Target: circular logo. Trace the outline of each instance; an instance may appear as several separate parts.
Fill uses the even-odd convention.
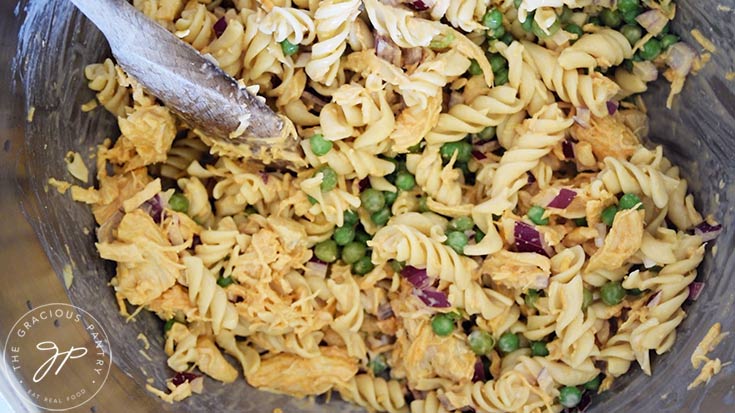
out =
[[[69,304],[55,303],[37,307],[24,314],[15,324],[9,332],[4,349],[4,355],[6,374],[16,391],[29,402],[38,407],[52,411],[63,411],[78,407],[90,400],[98,393],[106,380],[111,367],[111,351],[108,337],[101,325],[90,313],[78,307]]]

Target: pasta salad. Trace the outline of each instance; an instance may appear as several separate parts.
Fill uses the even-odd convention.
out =
[[[664,156],[662,148],[642,145],[648,131],[645,106],[639,96],[661,73],[673,84],[669,105],[701,58],[668,29],[677,9],[671,0],[135,0],[134,5],[244,84],[295,125],[304,164],[288,171],[237,157],[179,119],[108,59],[84,71],[98,103],[118,118],[121,135],[98,146],[95,187],[71,187],[72,199],[90,204],[97,223],[99,256],[117,264],[112,284],[124,316],[130,306],[155,313],[162,321],[168,365],[175,373],[165,391],[150,389],[169,403],[203,391],[200,374],[228,384],[242,375],[253,388],[303,397],[333,392],[374,412],[557,412],[586,407],[592,394],[606,390],[635,363],[651,375],[651,352],[667,353],[686,314],[681,305],[698,292],[697,268],[720,225],[698,212],[677,167]]]

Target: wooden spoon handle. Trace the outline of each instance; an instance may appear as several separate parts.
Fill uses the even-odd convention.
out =
[[[193,126],[214,138],[225,139],[231,138],[237,143],[249,143],[257,152],[258,140],[253,138],[272,138],[281,136],[285,123],[273,111],[246,90],[240,87],[236,81],[190,46],[148,18],[124,0],[70,0],[106,35],[118,64],[147,90]],[[240,126],[242,120],[249,124],[242,137],[231,136]]]

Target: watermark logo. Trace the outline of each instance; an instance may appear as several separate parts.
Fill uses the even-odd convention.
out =
[[[81,308],[69,304],[55,303],[40,306],[29,311],[18,320],[9,332],[4,349],[4,357],[6,374],[18,393],[33,405],[51,411],[62,411],[79,407],[93,398],[104,385],[111,367],[111,355],[108,337],[100,323],[90,314]]]

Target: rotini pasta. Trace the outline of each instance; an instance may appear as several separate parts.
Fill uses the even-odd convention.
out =
[[[648,130],[645,109],[636,97],[669,59],[671,45],[655,57],[640,47],[653,35],[645,35],[635,48],[620,31],[594,23],[610,8],[587,0],[529,1],[232,0],[135,0],[133,5],[219,65],[228,74],[293,124],[303,158],[291,171],[260,164],[212,146],[213,138],[191,128],[108,59],[84,70],[98,102],[119,119],[120,136],[97,147],[97,187],[69,186],[72,199],[89,204],[98,225],[96,250],[117,269],[111,281],[122,314],[127,314],[126,302],[152,312],[166,322],[164,350],[175,372],[198,371],[224,383],[235,380],[238,373],[222,352],[239,364],[248,383],[259,389],[301,397],[334,393],[371,411],[433,413],[469,411],[551,413],[574,409],[600,379],[603,392],[635,362],[652,375],[651,350],[661,355],[671,349],[685,314],[682,308],[718,224],[697,211],[686,181],[662,151],[643,147]],[[169,381],[169,393],[150,390],[171,403],[192,395],[191,383],[175,386]]]

